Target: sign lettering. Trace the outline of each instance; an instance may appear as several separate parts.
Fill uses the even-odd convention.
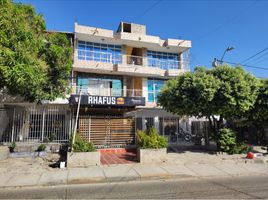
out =
[[[88,104],[101,105],[116,105],[116,97],[99,96],[88,96]]]

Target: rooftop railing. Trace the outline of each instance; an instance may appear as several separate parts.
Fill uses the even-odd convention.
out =
[[[127,89],[109,88],[94,87],[86,86],[78,86],[74,87],[73,85],[71,92],[71,94],[79,94],[79,93],[81,89],[81,93],[85,95],[100,96],[115,96],[134,97],[142,97],[143,95],[143,94],[142,90],[136,89]]]

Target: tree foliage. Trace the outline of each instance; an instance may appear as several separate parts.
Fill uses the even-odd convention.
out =
[[[11,95],[22,95],[26,100],[33,101],[38,101],[43,99],[47,99],[51,100],[64,95],[68,84],[68,78],[71,68],[71,49],[70,44],[67,38],[64,34],[56,33],[49,33],[45,32],[45,23],[42,16],[36,13],[32,6],[19,3],[14,3],[9,0],[1,0],[0,3],[0,82],[0,89],[6,87]]]
[[[258,92],[258,95],[253,108],[250,110],[249,110],[247,118],[248,122],[251,123],[255,124],[258,126],[268,126],[268,79],[262,79],[261,82]]]
[[[208,70],[204,68],[196,68],[194,72],[188,72],[179,76],[175,79],[168,81],[158,97],[158,101],[163,107],[165,109],[173,113],[180,115],[184,115],[200,117],[205,117],[209,119],[212,127],[214,127],[214,134],[223,126],[223,119],[238,119],[246,116],[246,113],[254,107],[258,94],[259,84],[259,80],[239,67],[234,68],[226,65]],[[217,120],[215,116],[220,116]]]

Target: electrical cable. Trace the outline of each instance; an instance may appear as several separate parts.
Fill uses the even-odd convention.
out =
[[[242,64],[246,62],[260,54],[268,50],[268,47],[267,47],[262,50],[249,57],[245,59],[241,62],[240,63]]]
[[[262,59],[262,58],[266,56],[267,54],[268,56],[268,52],[266,52],[263,54],[258,56],[258,57],[252,59],[254,60],[250,60],[243,64],[247,64],[251,63],[251,65],[255,65],[261,61],[266,59],[268,58]]]
[[[225,22],[211,30],[205,34],[193,40],[197,41],[202,39],[206,37],[212,33],[213,33],[219,30],[225,26],[233,21],[234,21],[240,17],[242,17],[240,16],[252,7],[259,1],[257,0],[255,0],[253,3],[246,7],[247,8],[241,9],[238,13],[240,14],[235,15],[227,20]]]
[[[224,63],[228,63],[229,64],[243,66],[249,68],[253,68],[257,69],[268,70],[268,68],[255,66],[244,64],[231,62],[227,61],[223,61]]]
[[[164,0],[159,0],[145,10],[143,13],[136,17],[136,19],[137,19],[141,18],[156,6],[162,1]]]

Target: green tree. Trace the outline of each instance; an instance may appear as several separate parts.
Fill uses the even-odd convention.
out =
[[[261,84],[259,88],[259,91],[256,102],[255,102],[254,106],[249,112],[248,120],[252,121],[256,123],[261,126],[265,125],[268,126],[267,123],[268,125],[268,79],[263,79],[262,81],[261,79]]]
[[[180,115],[185,115],[199,117],[205,117],[209,120],[214,133],[217,136],[219,129],[223,127],[223,119],[231,120],[240,118],[245,116],[248,111],[253,108],[255,102],[258,94],[259,82],[254,76],[245,72],[242,68],[238,67],[233,68],[226,65],[208,70],[204,68],[196,68],[194,72],[188,72],[183,74],[172,80],[168,81],[158,97],[158,101],[163,108],[173,113]],[[214,117],[218,115],[218,118]]]
[[[268,129],[268,79],[261,79],[261,84],[259,88],[259,92],[253,108],[248,111],[247,115],[244,119],[239,121],[236,125],[239,127],[243,127],[247,126],[251,127],[255,127],[257,132],[255,132],[255,136],[258,141],[263,142],[266,138],[266,143],[268,146],[268,142],[267,139],[265,135],[266,130],[264,129]]]
[[[0,3],[0,82],[0,88],[6,88],[11,95],[20,95],[30,101],[38,101],[44,99],[52,100],[65,94],[68,83],[68,78],[71,68],[71,49],[70,44],[67,38],[64,34],[56,33],[49,33],[45,32],[45,23],[42,16],[36,13],[32,6],[19,3],[14,3],[9,0],[1,0]]]

